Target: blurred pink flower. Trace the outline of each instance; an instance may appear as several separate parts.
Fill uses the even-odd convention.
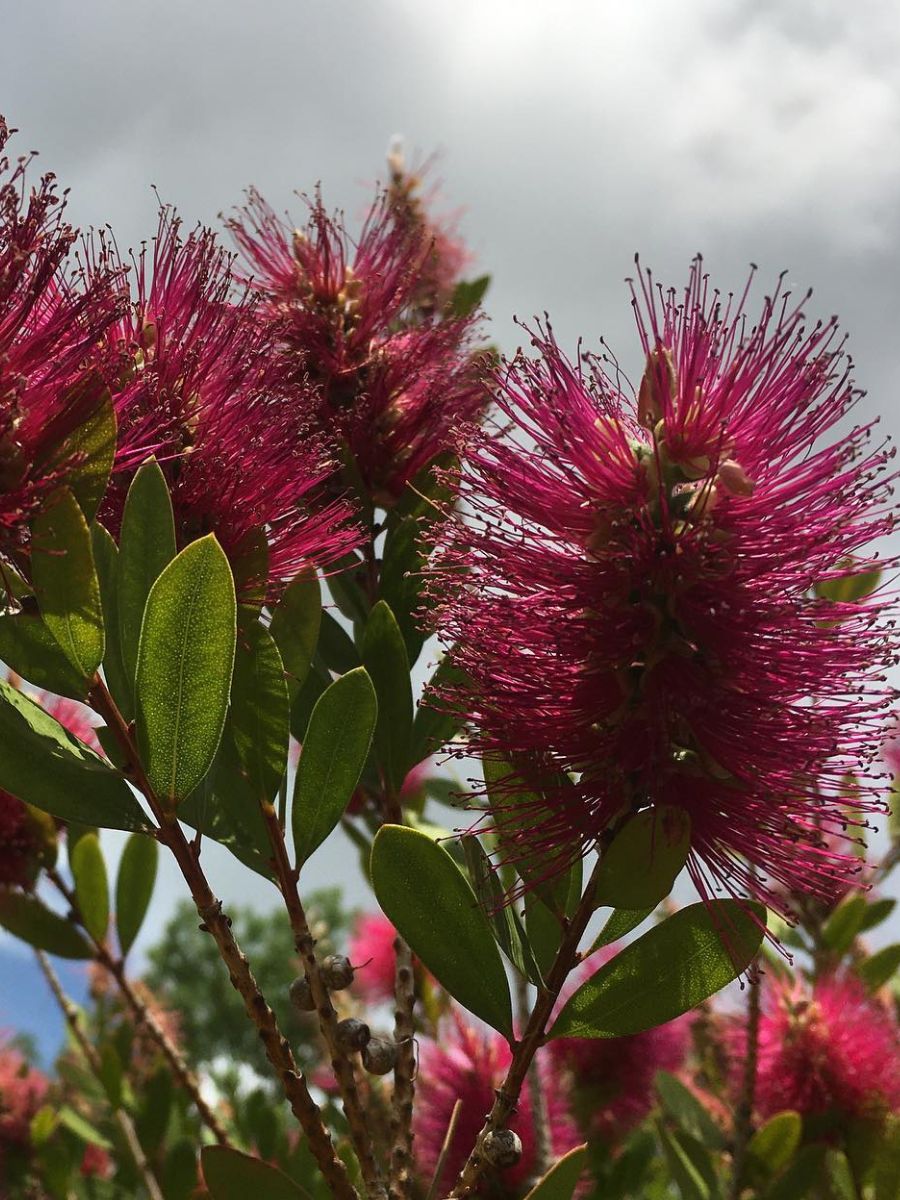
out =
[[[811,987],[800,981],[769,982],[759,1029],[756,1107],[762,1120],[789,1108],[806,1117],[832,1115],[842,1120],[860,1117],[880,1117],[900,1110],[900,1032],[895,1019],[879,1001],[867,994],[861,982],[848,975],[820,979]],[[745,1054],[746,1030],[740,1022],[732,1025],[725,1038],[732,1062],[735,1087],[739,1086]]]
[[[506,1039],[492,1031],[478,1031],[454,1016],[442,1029],[439,1042],[421,1041],[413,1149],[422,1182],[427,1185],[431,1181],[456,1100],[462,1101],[456,1130],[438,1188],[445,1194],[468,1156],[512,1059]],[[535,1171],[535,1139],[529,1092],[525,1087],[509,1126],[520,1136],[523,1152],[518,1165],[498,1173],[489,1185],[490,1194],[510,1197],[523,1195]],[[569,1115],[558,1075],[544,1068],[541,1073],[552,1154],[556,1158],[581,1143],[578,1131]]]
[[[28,1144],[30,1135],[30,1122],[44,1101],[49,1085],[47,1078],[39,1071],[29,1066],[23,1056],[15,1049],[7,1045],[0,1045],[0,1153],[5,1145],[24,1146]]]
[[[22,801],[0,788],[0,886],[14,886],[27,887],[33,882],[44,843],[39,829],[31,817],[28,809]]]
[[[375,1003],[392,999],[394,995],[396,960],[394,941],[397,936],[397,931],[390,921],[380,913],[365,913],[358,918],[348,945],[348,955],[355,968],[354,986],[357,992],[363,999]]]

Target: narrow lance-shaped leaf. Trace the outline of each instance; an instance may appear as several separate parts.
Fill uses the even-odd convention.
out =
[[[121,659],[127,680],[134,682],[137,664],[139,641],[146,602],[153,584],[177,553],[173,511],[166,480],[158,463],[152,461],[144,464],[136,473],[128,491],[122,517],[117,574],[117,615]]]
[[[70,866],[72,871],[78,908],[86,929],[96,941],[103,941],[106,936],[109,919],[109,894],[107,873],[98,835],[93,832],[80,837],[70,854]]]
[[[34,947],[60,957],[75,959],[86,959],[91,957],[91,950],[85,938],[71,922],[48,909],[37,897],[15,890],[0,889],[0,925],[10,933]]]
[[[288,678],[288,686],[292,699],[305,681],[318,643],[322,614],[321,586],[314,571],[306,571],[297,576],[286,588],[272,615],[270,631],[278,646]]]
[[[39,615],[21,614],[0,617],[0,660],[34,686],[83,702],[89,689],[89,681],[71,661]]]
[[[583,1173],[587,1166],[587,1145],[583,1144],[574,1148],[557,1160],[550,1169],[535,1185],[527,1195],[525,1200],[571,1200]]]
[[[495,938],[509,960],[524,977],[539,986],[543,981],[540,968],[533,953],[528,936],[520,921],[513,904],[508,901],[496,872],[477,837],[466,836],[460,839],[471,881],[480,904],[494,932]]]
[[[110,633],[106,639],[102,666],[107,686],[123,715],[129,720],[133,717],[133,693],[131,677],[127,676],[122,658],[119,634],[118,583],[118,549],[113,538],[103,525],[95,520],[91,528],[92,544],[100,588],[105,624]]]
[[[72,492],[64,488],[54,494],[34,521],[31,563],[35,592],[44,622],[71,663],[84,678],[92,676],[102,661],[104,650],[104,625],[99,583],[95,567],[89,527]]]
[[[610,945],[619,940],[639,926],[654,910],[655,905],[635,910],[627,909],[615,909],[607,920],[591,946],[591,953],[605,946]]]
[[[403,637],[391,610],[384,601],[379,601],[372,610],[362,638],[362,658],[372,680],[378,700],[378,718],[375,735],[376,750],[379,762],[394,790],[399,792],[407,771],[411,765],[409,758],[413,717],[413,703],[408,658]]]
[[[309,1194],[277,1168],[261,1160],[227,1146],[205,1146],[200,1153],[204,1181],[212,1200],[247,1200],[248,1196],[265,1197],[265,1200],[309,1200]]]
[[[570,997],[551,1030],[551,1037],[617,1037],[636,1033],[668,1022],[697,1006],[747,969],[757,953],[764,933],[765,910],[759,905],[720,899],[685,907],[623,949],[592,976]]]
[[[123,957],[129,952],[141,928],[153,894],[158,862],[158,849],[156,841],[151,837],[134,834],[127,841],[120,861],[116,884],[116,923],[119,945]]]
[[[372,882],[379,904],[418,957],[457,1001],[507,1037],[512,1037],[512,1012],[508,981],[500,953],[488,923],[465,876],[442,847],[423,833],[401,826],[385,825],[378,832],[372,850]]]
[[[632,910],[654,907],[670,893],[676,878],[686,862],[690,849],[690,817],[683,809],[670,806],[659,806],[638,813],[630,818],[603,853],[599,871],[596,898],[597,904]]]
[[[82,404],[86,401],[95,407],[88,419],[64,441],[50,460],[50,465],[65,464],[65,479],[88,522],[93,520],[105,492],[115,457],[117,434],[117,422],[110,392],[98,374],[94,373],[75,386],[83,395],[77,399]]]
[[[98,756],[38,705],[4,681],[0,682],[0,787],[61,820],[131,831],[147,828],[147,820],[124,780]]]
[[[230,719],[226,734],[230,732],[243,776],[255,804],[271,802],[276,795],[286,772],[290,731],[290,703],[283,662],[274,639],[252,614],[243,611],[239,626],[232,685]]]
[[[148,595],[141,633],[136,676],[136,720],[138,747],[147,777],[158,798],[170,806],[187,796],[204,779],[216,756],[227,712],[236,644],[236,597],[229,563],[214,536],[209,535],[187,546],[163,571]]]
[[[301,866],[326,838],[339,821],[351,798],[369,753],[377,717],[377,701],[372,683],[364,668],[357,668],[337,680],[326,689],[314,707],[304,741],[295,781],[291,817],[297,863]]]

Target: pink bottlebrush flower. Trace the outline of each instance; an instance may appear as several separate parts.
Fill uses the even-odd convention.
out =
[[[45,846],[45,830],[35,820],[30,809],[18,798],[0,788],[0,887],[29,887],[34,881]]]
[[[108,1152],[103,1148],[94,1144],[88,1144],[85,1148],[79,1170],[82,1177],[93,1178],[109,1179],[113,1172],[113,1162]]]
[[[319,196],[310,205],[310,219],[305,231],[290,231],[257,193],[252,192],[246,210],[228,225],[266,294],[269,323],[282,345],[288,370],[315,390],[318,427],[330,438],[345,444],[370,495],[378,503],[392,505],[407,482],[450,446],[459,423],[475,419],[486,403],[471,345],[477,317],[436,320],[424,317],[418,305],[422,276],[432,251],[431,237],[421,226],[395,220],[389,197],[383,197],[371,207],[358,242],[353,247],[339,219],[328,216]]]
[[[823,832],[844,833],[849,818],[837,796],[848,765],[859,769],[853,823],[883,808],[877,781],[868,775],[891,696],[884,672],[896,661],[896,637],[882,618],[889,601],[881,591],[861,602],[843,603],[816,597],[814,583],[846,573],[846,563],[892,527],[885,465],[894,452],[884,445],[866,447],[870,427],[837,428],[857,400],[834,321],[811,325],[779,285],[754,324],[746,312],[747,291],[737,300],[713,292],[697,259],[684,293],[654,291],[649,281],[633,299],[646,367],[637,396],[627,395],[615,360],[565,359],[548,328],[533,335],[539,357],[518,356],[494,381],[507,430],[474,435],[461,474],[462,505],[449,519],[429,570],[436,624],[465,680],[443,694],[472,725],[470,750],[512,762],[544,796],[524,823],[520,802],[508,841],[546,856],[550,873],[586,852],[622,814],[658,804],[682,806],[692,821],[691,876],[703,897],[716,888],[760,898],[789,916],[789,894],[835,895],[856,862],[824,844]],[[504,823],[503,780],[493,792],[488,823]]]
[[[874,998],[867,994],[861,982],[849,976],[832,976],[818,980],[811,987],[799,981],[774,981],[768,984],[764,1010],[760,1020],[755,1098],[758,1115],[763,1120],[781,1111],[792,1108],[805,1117],[833,1116],[841,1120],[867,1117],[876,1119],[900,1110],[900,1033],[895,1018]],[[746,1030],[742,1024],[733,1024],[725,1038],[732,1062],[734,1087],[740,1088],[746,1045]]]
[[[461,1169],[494,1102],[495,1091],[502,1083],[512,1058],[507,1042],[493,1031],[478,1031],[455,1016],[443,1029],[440,1042],[422,1041],[420,1048],[413,1149],[421,1180],[426,1185],[431,1182],[456,1100],[462,1100],[456,1131],[438,1187],[444,1195]],[[516,1167],[496,1173],[501,1196],[523,1196],[535,1172],[535,1134],[532,1121],[530,1096],[527,1087],[522,1091],[515,1114],[508,1124],[521,1138],[523,1154]],[[552,1154],[555,1159],[581,1143],[578,1132],[567,1113],[566,1103],[556,1074],[544,1069],[541,1074]]]
[[[29,1066],[21,1054],[10,1046],[0,1045],[0,1154],[5,1146],[27,1146],[30,1136],[30,1122],[44,1101],[49,1085],[45,1076],[39,1071]]]
[[[247,589],[275,592],[305,567],[328,566],[355,546],[359,536],[349,522],[350,510],[343,501],[322,500],[322,484],[331,472],[321,438],[309,431],[303,389],[295,382],[288,387],[272,341],[261,322],[255,298],[247,290],[236,296],[230,260],[211,232],[202,228],[183,236],[180,221],[170,209],[163,209],[151,253],[145,249],[137,259],[133,304],[110,338],[102,366],[115,392],[120,424],[131,444],[158,458],[170,486],[180,543],[213,531],[235,566],[251,555],[255,540],[264,531],[269,544],[268,579],[241,580]],[[118,466],[101,515],[116,529],[136,462],[133,454]],[[111,256],[105,246],[98,259]]]
[[[0,592],[7,593],[1,574],[4,560],[26,572],[30,522],[53,490],[64,484],[73,459],[60,459],[58,451],[67,437],[94,413],[103,391],[85,372],[85,363],[93,347],[115,319],[120,307],[120,284],[115,272],[99,270],[88,286],[64,273],[76,232],[64,219],[64,205],[50,173],[29,190],[26,181],[27,157],[12,166],[3,153],[12,131],[0,116]]]
[[[398,932],[390,921],[380,913],[364,913],[357,919],[348,947],[348,955],[355,968],[354,988],[364,1000],[374,1003],[392,999],[394,995],[396,963],[394,944]]]

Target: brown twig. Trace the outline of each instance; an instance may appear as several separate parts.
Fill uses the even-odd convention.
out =
[[[54,868],[48,868],[45,874],[69,905],[77,921],[90,940],[95,961],[114,979],[125,1002],[131,1011],[135,1020],[147,1033],[157,1046],[168,1063],[177,1082],[193,1103],[203,1124],[208,1128],[220,1145],[230,1145],[230,1138],[216,1115],[202,1096],[199,1083],[179,1050],[162,1028],[146,1004],[135,991],[125,973],[123,960],[113,957],[103,942],[95,938],[82,919],[75,894]]]
[[[505,1127],[516,1106],[534,1056],[544,1040],[547,1025],[566,979],[579,959],[578,947],[595,907],[594,898],[598,882],[599,858],[574,916],[567,922],[560,946],[544,986],[538,989],[538,996],[520,1040],[515,1043],[513,1058],[503,1083],[496,1092],[495,1101],[476,1140],[475,1144],[449,1196],[459,1199],[470,1194],[477,1183],[486,1165],[482,1152],[483,1143],[488,1134]]]
[[[531,1108],[531,1116],[535,1139],[534,1160],[531,1175],[535,1182],[544,1176],[549,1168],[552,1151],[545,1094],[537,1063],[533,1061],[529,1069],[527,1078]],[[529,1007],[528,981],[516,971],[515,976],[517,995],[518,1019],[524,1025],[528,1018]]]
[[[394,942],[396,960],[395,983],[395,996],[396,1002],[394,1036],[397,1049],[392,1100],[391,1132],[392,1136],[390,1182],[391,1200],[401,1200],[409,1194],[412,1141],[412,1124],[416,1071],[416,1054],[414,1018],[415,986],[412,953],[404,939],[398,935]]]
[[[103,1068],[97,1051],[84,1034],[78,1010],[63,990],[59,980],[45,953],[37,948],[34,952],[42,972],[93,1075],[102,1082]],[[165,1200],[159,1184],[147,1160],[130,1117],[122,1108],[113,1107],[113,1116],[132,1157],[136,1168],[151,1200]]]
[[[290,921],[295,947],[302,963],[318,1017],[320,1029],[330,1055],[331,1063],[340,1091],[343,1107],[367,1192],[371,1197],[384,1197],[386,1191],[379,1166],[376,1160],[352,1062],[338,1040],[338,1016],[322,976],[315,950],[315,943],[298,891],[298,873],[290,864],[283,831],[275,809],[271,804],[262,804],[262,810],[273,854],[273,865]]]
[[[433,1200],[437,1192],[447,1158],[451,1148],[463,1102],[457,1098],[452,1109],[445,1136],[439,1154],[435,1169],[425,1200]]]
[[[145,775],[128,727],[104,684],[98,677],[90,692],[91,704],[107,723],[125,755],[130,778],[145,798],[158,824],[156,836],[172,853],[187,883],[202,923],[201,928],[212,935],[228,970],[231,983],[243,999],[246,1012],[257,1029],[268,1060],[277,1073],[292,1110],[308,1139],[311,1151],[336,1200],[358,1200],[358,1195],[349,1178],[345,1164],[338,1156],[319,1109],[312,1097],[289,1045],[280,1030],[274,1013],[266,1001],[232,932],[230,918],[224,913],[221,901],[213,893],[194,850],[182,831],[174,812],[164,810]]]
[[[758,1044],[760,1017],[761,974],[757,963],[753,964],[748,972],[748,991],[746,1048],[740,1095],[735,1113],[735,1130],[732,1160],[731,1200],[739,1200],[742,1189],[742,1179],[747,1149],[752,1133],[752,1120],[755,1098],[758,1056]]]

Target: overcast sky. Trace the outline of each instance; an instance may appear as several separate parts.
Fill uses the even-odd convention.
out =
[[[122,247],[151,235],[156,222],[152,184],[191,221],[215,222],[254,183],[279,210],[321,180],[327,203],[360,214],[393,135],[402,134],[412,152],[439,151],[446,207],[465,209],[461,224],[482,270],[495,277],[488,299],[494,338],[511,351],[519,341],[511,318],[548,311],[564,345],[607,337],[627,369],[639,361],[625,288],[636,251],[664,282],[683,283],[691,256],[701,249],[712,277],[725,290],[742,284],[751,260],[760,266],[760,294],[783,268],[798,288],[814,287],[813,312],[839,315],[848,331],[867,410],[881,412],[887,430],[898,433],[900,257],[900,7],[888,0],[642,0],[638,3],[429,0],[160,0],[131,6],[116,0],[6,0],[0,44],[0,110],[20,132],[12,152],[33,148],[71,191],[70,217],[82,225],[112,224]],[[0,963],[0,1026],[20,1024],[26,977],[5,972]],[[228,869],[219,880],[227,899],[261,894]],[[325,851],[312,875],[330,882],[340,858]],[[169,906],[166,898],[153,910],[156,928]],[[181,893],[172,873],[167,898]]]

